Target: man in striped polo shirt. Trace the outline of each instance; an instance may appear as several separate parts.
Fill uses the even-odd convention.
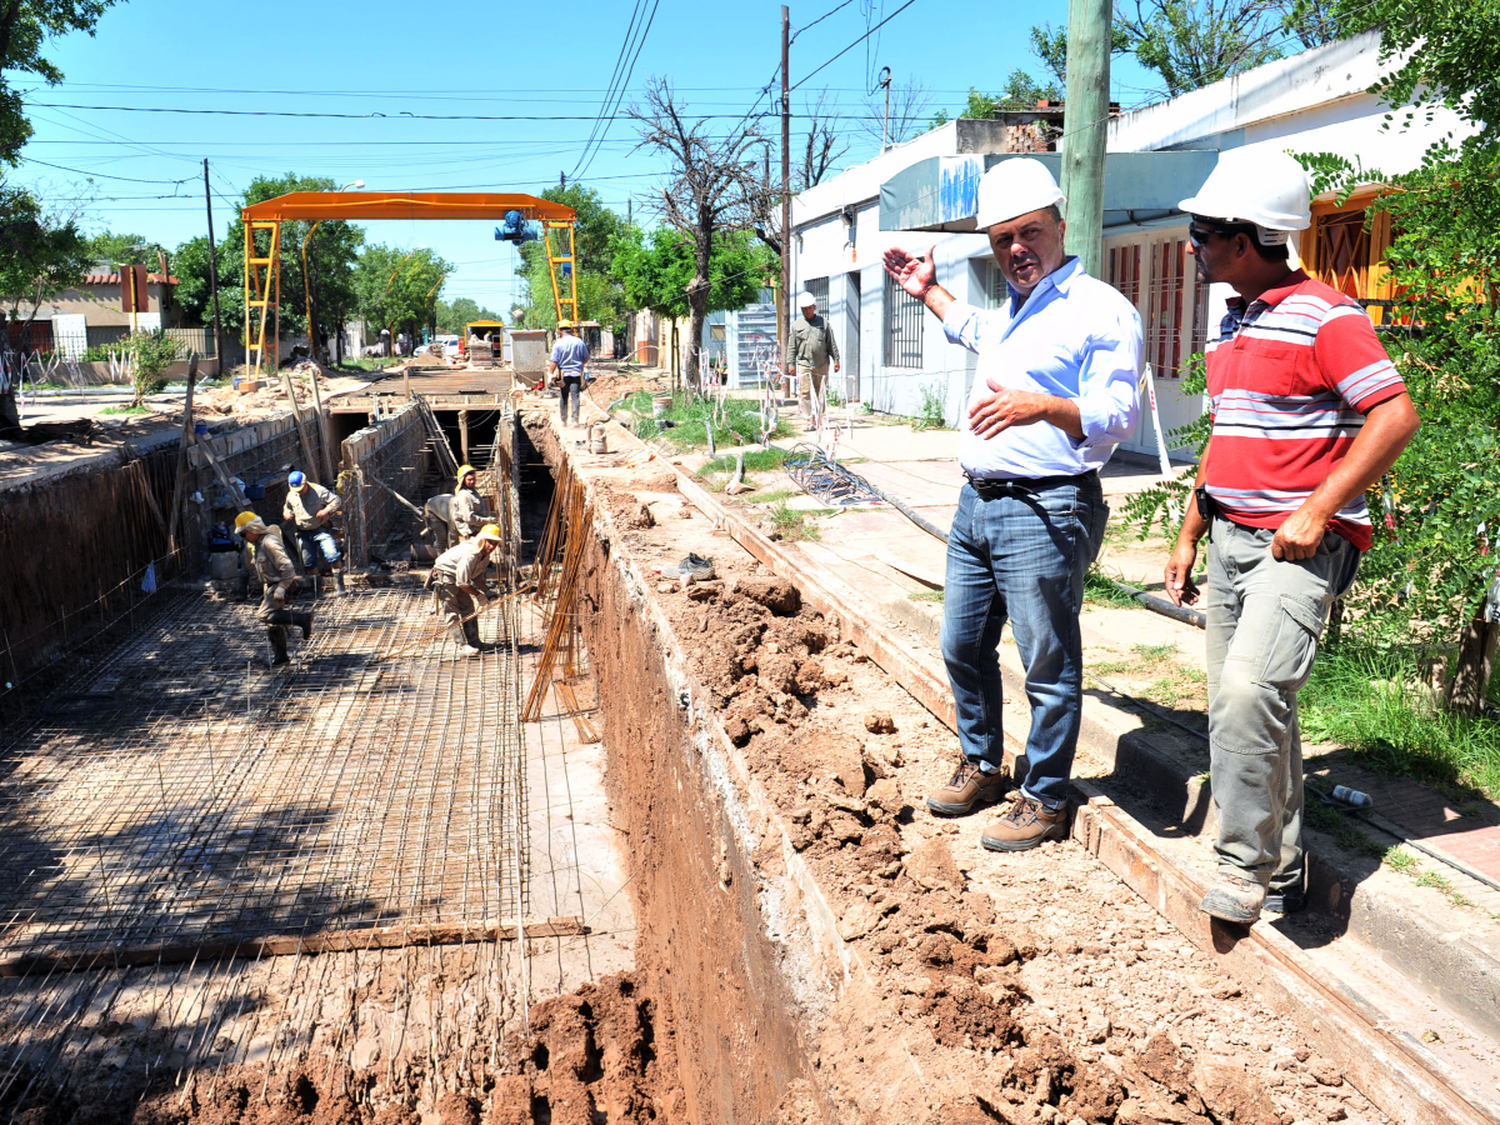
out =
[[[1397,459],[1420,424],[1404,385],[1358,303],[1290,266],[1288,234],[1310,226],[1309,187],[1304,169],[1287,154],[1227,151],[1197,195],[1179,205],[1193,217],[1189,232],[1200,282],[1226,283],[1237,293],[1206,356],[1213,430],[1197,473],[1198,505],[1191,506],[1165,573],[1166,589],[1176,604],[1196,602],[1199,592],[1191,578],[1199,540],[1207,533],[1207,660],[1212,787],[1218,808],[1217,879],[1202,901],[1202,911],[1229,922],[1252,923],[1264,909],[1287,913],[1304,903],[1303,786],[1296,694],[1307,681],[1332,602],[1350,587],[1372,535],[1365,493]]]

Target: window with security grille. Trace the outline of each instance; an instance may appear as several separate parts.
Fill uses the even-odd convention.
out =
[[[883,364],[889,367],[918,368],[922,366],[923,344],[923,327],[926,310],[923,302],[909,295],[890,276],[886,274],[884,292],[885,323]]]
[[[829,280],[826,276],[804,281],[802,288],[816,299],[818,312],[826,316],[829,311],[828,303],[829,289]]]

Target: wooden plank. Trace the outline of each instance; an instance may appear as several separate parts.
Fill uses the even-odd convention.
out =
[[[204,435],[195,434],[193,436],[198,446],[202,450],[221,484],[241,508],[250,508],[249,503],[243,492],[227,474],[212,451],[208,438]]]
[[[283,369],[282,374],[286,391],[288,395],[295,424],[306,465],[306,474],[320,484],[327,483],[316,479],[320,473],[306,429],[289,371]]]
[[[555,680],[553,686],[564,713],[573,719],[580,741],[586,744],[599,743],[602,739],[602,734],[584,712],[578,701],[572,685],[562,680]]]
[[[165,943],[130,946],[104,945],[89,949],[0,959],[0,977],[16,977],[46,972],[103,971],[118,967],[281,956],[517,940],[517,927],[515,923],[478,922],[382,927],[199,943]],[[520,930],[525,938],[580,936],[590,932],[580,916],[556,916],[543,919],[526,919]]]
[[[183,425],[177,467],[177,477],[174,487],[168,536],[168,552],[170,557],[175,557],[177,548],[176,534],[181,515],[182,496],[187,468],[187,451],[193,428],[193,406],[198,360],[197,352],[190,352]]]

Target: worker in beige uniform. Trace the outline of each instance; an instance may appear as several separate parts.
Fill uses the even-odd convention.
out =
[[[341,499],[335,492],[308,480],[302,471],[292,471],[288,478],[288,491],[283,510],[283,518],[294,522],[305,572],[316,586],[316,576],[326,567],[335,578],[337,592],[342,594],[344,590],[341,552],[331,532],[331,516],[341,509]]]
[[[479,655],[481,646],[476,615],[488,605],[489,599],[485,591],[485,573],[488,568],[491,554],[502,538],[495,524],[486,524],[470,541],[461,543],[443,553],[434,564],[431,575],[432,588],[443,610],[449,638],[459,658]]]
[[[448,543],[449,547],[468,540],[494,519],[477,488],[477,472],[471,465],[459,466],[456,489],[451,502],[449,519],[450,535]]]
[[[263,585],[263,596],[256,616],[266,624],[268,637],[273,652],[272,667],[289,663],[286,626],[300,626],[304,640],[311,636],[313,613],[288,610],[287,606],[297,597],[300,582],[293,563],[284,543],[281,527],[269,526],[253,511],[244,511],[236,518],[236,531],[251,545],[252,569]]]
[[[800,412],[803,418],[810,419],[822,412],[829,364],[831,359],[835,373],[840,372],[840,358],[837,345],[823,317],[818,314],[816,297],[805,291],[797,297],[802,316],[794,320],[789,333],[786,360],[786,374],[797,376]]]

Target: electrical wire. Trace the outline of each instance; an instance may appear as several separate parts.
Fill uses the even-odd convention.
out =
[[[811,71],[791,87],[792,90],[798,89],[815,75],[859,45],[914,4],[917,0],[909,0],[889,16],[883,19],[867,32]]]
[[[609,125],[618,118],[619,108],[633,75],[635,67],[653,24],[660,0],[652,0],[652,9],[631,56],[611,106],[608,93],[601,109],[601,121],[602,131],[598,134],[601,144],[607,136]],[[585,149],[574,169],[575,177],[585,175],[598,152],[598,146],[591,143],[585,144]],[[628,38],[622,52],[629,49]]]

